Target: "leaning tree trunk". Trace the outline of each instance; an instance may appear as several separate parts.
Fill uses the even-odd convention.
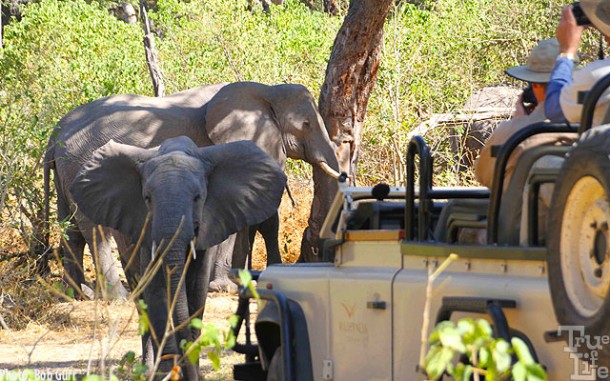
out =
[[[336,37],[327,68],[325,81],[322,87],[319,102],[319,109],[331,138],[338,147],[337,152],[341,170],[349,174],[353,184],[356,176],[361,133],[369,97],[374,85],[378,68],[380,63],[383,41],[383,27],[393,0],[351,0],[346,18]],[[315,166],[313,170],[314,194],[309,221],[302,240],[300,261],[309,262],[319,261],[318,252],[318,240],[320,229],[337,189],[336,181],[331,179]]]
[[[153,84],[155,96],[158,97],[163,97],[165,94],[165,88],[160,68],[159,68],[157,55],[154,44],[154,37],[150,29],[150,23],[148,18],[144,0],[140,0],[140,12],[143,24],[144,32],[144,36],[143,40],[145,48],[146,58]]]

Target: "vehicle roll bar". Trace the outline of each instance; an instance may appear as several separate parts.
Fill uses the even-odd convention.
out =
[[[499,215],[504,185],[506,166],[507,161],[515,148],[526,139],[534,135],[544,133],[578,133],[578,126],[572,126],[564,124],[553,124],[545,122],[540,122],[531,125],[518,131],[514,134],[501,146],[496,159],[492,183],[492,187],[488,213],[488,225],[487,244],[498,244],[498,233]]]
[[[489,191],[485,189],[433,189],[432,184],[433,160],[429,148],[421,136],[414,136],[408,144],[406,160],[406,193],[405,216],[405,236],[406,240],[415,240],[415,227],[417,218],[417,241],[426,241],[431,227],[430,222],[430,213],[432,209],[432,200],[437,199],[466,198],[489,198]],[[419,155],[419,193],[415,192],[415,157]],[[416,197],[419,201],[417,217],[415,213],[415,201]]]

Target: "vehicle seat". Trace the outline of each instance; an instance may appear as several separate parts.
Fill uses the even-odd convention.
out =
[[[572,146],[543,145],[530,148],[521,155],[518,163],[502,196],[498,220],[498,244],[519,246],[520,244],[527,245],[527,213],[528,203],[523,201],[527,199],[531,181],[536,175],[543,174],[556,178],[563,162],[563,158]],[[465,241],[460,238],[459,231],[464,228],[471,229],[487,229],[488,223],[487,218],[489,211],[489,199],[453,199],[448,201],[440,216],[434,232],[435,240],[440,242],[472,244],[478,243],[471,238]],[[540,236],[544,236],[544,232],[546,228],[546,217],[544,212],[539,212],[539,222],[538,231]],[[547,195],[552,194],[552,184],[545,184],[541,189],[541,193]],[[543,203],[539,203],[539,210],[545,207]]]
[[[441,212],[437,223],[434,230],[434,237],[436,241],[451,243],[458,242],[459,228],[482,229],[486,229],[487,225],[487,213],[489,205],[489,199],[450,199]]]
[[[527,245],[527,204],[526,200],[530,187],[529,180],[536,174],[544,173],[555,178],[557,177],[565,155],[572,146],[562,146],[544,145],[530,148],[521,155],[508,185],[502,195],[498,221],[498,243],[515,246],[522,244]],[[546,228],[546,218],[538,218],[538,232],[542,237]],[[547,184],[544,193],[552,192],[552,184]],[[541,212],[538,216],[545,217]]]

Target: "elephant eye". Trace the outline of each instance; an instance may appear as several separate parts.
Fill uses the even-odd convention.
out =
[[[145,195],[144,198],[145,203],[148,204],[151,202],[151,198],[150,195]]]
[[[303,126],[306,130],[307,129],[310,127],[310,122],[308,121],[304,121]]]
[[[201,196],[199,195],[195,195],[193,201],[195,202],[199,202],[201,200]]]

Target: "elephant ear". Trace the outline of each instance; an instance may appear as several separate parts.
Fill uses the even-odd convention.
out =
[[[92,153],[92,158],[84,164],[70,185],[70,191],[80,211],[88,218],[95,223],[116,229],[135,240],[139,237],[147,214],[147,209],[142,194],[141,176],[138,168],[139,164],[154,156],[159,148],[145,149],[113,142],[112,140]]]
[[[286,160],[286,152],[282,138],[282,129],[272,103],[265,95],[269,92],[274,91],[272,87],[251,82],[236,82],[223,87],[206,105],[205,120],[205,129],[211,141],[215,144],[220,144],[245,140],[251,140],[261,149],[276,160],[283,167]]]
[[[200,233],[197,241],[200,248],[207,248],[220,243],[232,234],[246,227],[262,222],[277,212],[286,182],[286,177],[276,161],[250,141],[241,141],[203,148],[199,148],[199,154],[206,168],[207,176],[207,196],[204,206]]]

